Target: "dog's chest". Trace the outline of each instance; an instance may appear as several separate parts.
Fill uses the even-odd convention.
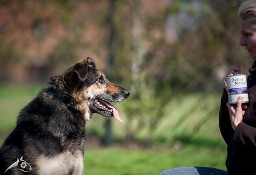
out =
[[[47,157],[42,155],[40,156],[39,157],[36,162],[38,169],[37,175],[81,175],[83,171],[83,154],[79,151],[73,154],[70,152],[68,151],[61,154],[57,155],[53,157]]]

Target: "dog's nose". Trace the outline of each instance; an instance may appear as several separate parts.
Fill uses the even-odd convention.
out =
[[[122,90],[122,92],[125,98],[126,98],[131,94],[126,90]]]

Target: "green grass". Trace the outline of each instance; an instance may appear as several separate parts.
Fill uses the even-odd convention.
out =
[[[12,86],[0,86],[0,116],[1,114],[0,121],[0,134],[2,134],[8,132],[14,127],[16,123],[16,119],[20,110],[39,92],[39,90],[38,86],[27,86],[29,87],[23,86],[18,87]]]
[[[158,174],[163,171],[167,169],[186,166],[207,166],[225,169],[223,159],[224,161],[224,157],[223,152],[220,148],[215,149],[201,148],[191,147],[189,146],[179,151],[174,151],[170,149],[162,150],[129,150],[118,148],[110,148],[98,150],[94,150],[90,149],[85,151],[85,174],[95,175],[102,174],[134,175],[139,175]]]
[[[218,109],[219,97],[214,94],[210,95],[202,94],[189,94],[191,95],[174,96],[168,103],[164,109],[164,113],[161,117],[157,127],[151,131],[146,122],[143,128],[138,127],[135,133],[138,140],[142,140],[150,135],[152,144],[148,148],[127,149],[115,146],[107,148],[101,147],[97,149],[88,146],[85,150],[85,174],[93,175],[104,174],[133,175],[138,175],[159,174],[161,171],[172,168],[186,166],[208,166],[223,169],[225,169],[225,163],[226,149],[223,141],[220,135],[218,127]],[[15,126],[17,116],[19,112],[28,102],[34,98],[41,88],[38,86],[17,87],[13,86],[0,86],[0,145],[9,133]],[[132,101],[129,101],[117,106],[126,123],[121,124],[113,120],[113,127],[114,139],[121,141],[125,139],[127,130],[127,126],[137,125],[136,117],[130,120],[129,116],[122,107],[127,103],[132,103]],[[103,126],[105,119],[96,114],[87,124],[87,132],[98,132],[100,136],[103,132]],[[149,110],[144,120],[150,120],[150,112]]]

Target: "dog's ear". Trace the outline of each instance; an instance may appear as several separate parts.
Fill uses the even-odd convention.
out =
[[[95,71],[96,70],[96,66],[94,60],[92,58],[88,57],[87,59],[84,59],[76,64],[75,64],[73,69],[74,71],[77,75],[79,79],[83,82],[84,82],[89,78],[91,77],[88,77],[90,73]]]
[[[94,60],[91,58],[89,57],[77,63],[72,67],[68,69],[64,75],[64,77],[66,84],[69,89],[78,89],[82,86],[88,86],[93,83],[96,79],[96,77],[95,75],[97,71]]]
[[[87,63],[88,67],[95,69],[96,69],[96,66],[94,60],[92,58],[88,57],[87,59]]]
[[[95,63],[93,59],[89,57],[85,59],[84,59],[68,69],[67,69],[63,75],[55,76],[50,77],[49,83],[54,85],[58,88],[64,89],[62,88],[64,88],[70,91],[77,89],[78,89],[83,86],[88,86],[94,82],[96,81],[96,75],[95,75],[97,71]]]
[[[88,86],[95,82],[96,80],[97,75],[95,74],[97,74],[97,70],[94,60],[92,58],[88,57],[87,60],[87,74],[86,81],[85,81],[87,86]]]

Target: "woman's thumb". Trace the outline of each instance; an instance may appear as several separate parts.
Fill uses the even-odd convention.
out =
[[[243,97],[239,96],[236,103],[236,111],[238,111],[238,110],[242,111],[242,107]]]

